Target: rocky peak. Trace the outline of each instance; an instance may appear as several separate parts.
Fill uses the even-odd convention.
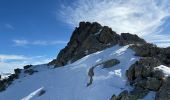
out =
[[[89,54],[102,50],[117,44],[121,45],[134,44],[138,44],[147,43],[142,39],[137,36],[138,35],[134,35],[127,33],[123,33],[120,35],[113,31],[112,30],[110,27],[106,26],[101,26],[99,23],[95,22],[92,23],[88,22],[80,22],[79,25],[79,27],[76,27],[71,37],[69,42],[65,48],[60,51],[56,59],[55,59],[51,62],[48,64],[56,65],[57,67],[67,65],[65,64],[71,63]]]
[[[142,39],[135,34],[133,35],[129,33],[121,33],[121,38],[122,36],[123,41],[125,41],[125,44],[132,44],[137,43],[141,44],[146,43],[144,39]]]

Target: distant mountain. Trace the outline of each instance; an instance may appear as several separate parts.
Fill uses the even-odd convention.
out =
[[[69,42],[65,48],[61,50],[56,59],[55,59],[47,64],[34,66],[30,65],[24,66],[24,69],[14,69],[15,74],[10,75],[8,78],[0,80],[0,100],[140,100],[170,100],[170,68],[167,66],[170,66],[170,48],[160,48],[153,44],[148,43],[136,35],[133,35],[129,33],[123,33],[119,35],[110,28],[106,26],[102,26],[96,22],[92,23],[86,22],[80,22],[79,27],[76,28],[71,37]]]

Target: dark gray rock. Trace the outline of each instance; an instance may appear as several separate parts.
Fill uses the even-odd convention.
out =
[[[57,57],[57,59],[55,59],[51,62],[48,64],[52,65],[51,64],[57,65],[55,66],[58,67],[68,64],[68,62],[71,63],[85,56],[86,55],[85,52],[89,48],[91,48],[93,51],[90,51],[89,49],[89,52],[93,52],[92,53],[97,51],[98,50],[97,46],[96,44],[96,47],[96,48],[93,49],[90,47],[95,47],[95,46],[93,45],[97,43],[98,45],[98,41],[94,38],[92,37],[96,34],[95,33],[99,32],[102,27],[101,25],[95,22],[94,23],[84,22],[80,22],[79,27],[75,29],[75,30],[72,35],[70,40],[66,47],[60,51]],[[97,50],[95,50],[96,49],[97,48]]]
[[[131,66],[127,71],[126,74],[130,82],[130,84],[134,86],[136,88],[130,93],[129,98],[131,97],[136,98],[136,97],[138,98],[134,100],[141,99],[147,95],[148,91],[159,91],[160,87],[161,88],[164,77],[164,76],[163,72],[159,70],[160,71],[153,69],[156,67],[162,64],[162,63],[159,59],[152,57],[144,57],[142,58]]]
[[[136,55],[136,56],[145,57],[156,57],[160,54],[161,50],[160,48],[159,48],[155,45],[148,43],[142,43],[144,44],[136,45],[132,45],[131,48],[135,51]]]
[[[19,75],[20,74],[22,69],[16,68],[18,69],[14,69],[15,74]]]
[[[124,91],[120,93],[116,100],[128,100],[128,92],[129,91],[125,90]]]
[[[6,89],[6,85],[4,80],[0,80],[0,92],[4,91]]]
[[[140,38],[136,35],[133,35],[129,33],[122,33],[121,36],[121,42],[120,40],[121,45],[135,44],[144,44],[147,42],[145,40]]]
[[[161,52],[159,56],[160,60],[163,62],[165,62],[163,63],[169,66],[170,66],[170,47],[166,47],[168,48],[161,48]]]
[[[30,75],[34,74],[34,73],[39,71],[32,69],[28,69],[23,72],[26,73]]]
[[[143,77],[147,77],[151,76],[152,70],[153,72],[154,67],[156,67],[160,65],[161,65],[161,63],[158,59],[150,57],[145,57],[147,58],[142,58],[130,67],[129,70],[127,70],[126,74],[129,80],[132,81],[136,79],[137,78]]]
[[[112,59],[107,61],[102,63],[103,64],[103,68],[109,68],[114,66],[120,63],[120,61],[116,59]]]
[[[38,96],[41,96],[45,94],[47,92],[45,90],[41,90],[38,94]]]
[[[25,68],[23,69],[28,69],[34,65],[27,65],[23,67]]]
[[[167,77],[164,81],[161,88],[159,90],[156,95],[156,100],[170,100],[170,77]]]
[[[154,91],[158,91],[160,88],[162,84],[162,81],[155,78],[149,78],[151,77],[147,78],[146,85],[146,87],[144,88]]]
[[[148,94],[149,90],[141,88],[142,87],[135,87],[134,90],[132,90],[129,94],[129,100],[137,100],[142,99]]]
[[[162,81],[155,78],[148,77],[147,79],[141,79],[137,81],[135,82],[137,83],[135,83],[137,87],[143,87],[141,88],[146,89],[154,91],[158,91],[162,84]]]
[[[120,37],[116,32],[112,31],[112,29],[106,26],[105,25],[102,29],[102,31],[100,33],[99,37],[99,41],[104,44],[110,44],[108,43],[113,44],[115,45],[116,43],[117,45],[120,39]]]
[[[5,91],[3,90],[7,90],[5,89],[8,88],[9,84],[10,86],[14,80],[19,78],[20,72],[21,74],[21,69],[17,69],[19,68],[15,69],[14,70],[15,73],[10,75],[6,78],[2,79],[0,79],[0,92]]]
[[[89,70],[88,75],[90,79],[88,83],[87,82],[87,87],[91,85],[93,81],[94,71],[93,71],[95,67],[91,67]]]

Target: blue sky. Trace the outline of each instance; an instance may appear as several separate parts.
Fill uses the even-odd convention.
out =
[[[105,0],[73,0],[75,1],[67,0],[0,0],[0,68],[0,72],[7,71],[13,68],[27,64],[34,64],[45,63],[56,57],[59,50],[63,48],[69,40],[72,32],[77,25],[81,21],[88,21],[92,22],[97,21],[103,25],[107,25],[111,27],[115,31],[118,33],[124,32],[128,32],[139,35],[148,41],[155,43],[162,47],[166,47],[170,45],[170,23],[169,25],[170,19],[170,1],[168,0]]]
[[[31,56],[34,55],[44,55],[48,53],[48,57],[49,56],[53,57],[57,52],[57,49],[61,49],[65,44],[60,44],[50,45],[45,47],[41,45],[17,46],[14,42],[16,40],[26,40],[31,42],[36,41],[47,41],[51,42],[56,41],[68,41],[70,34],[72,30],[68,25],[64,24],[59,20],[57,19],[56,14],[56,10],[57,10],[59,5],[61,5],[55,0],[46,1],[44,0],[14,0],[16,1],[10,0],[0,0],[0,38],[1,48],[2,48],[0,52],[3,54],[9,54],[14,53],[18,55],[22,55],[22,54]],[[47,48],[52,48],[50,49],[45,49]],[[27,51],[32,51],[30,52],[25,52]]]
[[[57,14],[60,6],[61,1],[57,0],[0,0],[0,59],[0,67],[9,66],[15,66],[19,63],[18,67],[19,66],[24,64],[33,63],[37,64],[38,63],[43,63],[56,57],[59,50],[63,48],[66,44],[67,43],[72,32],[74,28],[69,26],[70,25],[66,24],[58,18]]]

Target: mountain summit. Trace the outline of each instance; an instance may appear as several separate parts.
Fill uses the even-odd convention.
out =
[[[69,42],[65,48],[60,51],[56,59],[49,63],[58,67],[66,65],[66,64],[75,62],[77,60],[85,56],[95,52],[100,51],[118,44],[124,46],[122,45],[133,44],[142,44],[146,43],[145,40],[144,40],[140,38],[136,35],[134,35],[127,33],[123,33],[120,35],[113,31],[112,30],[112,29],[107,26],[102,26],[98,23],[96,22],[92,23],[88,22],[80,22],[79,27],[75,29],[73,33]]]
[[[153,44],[147,42],[136,35],[133,35],[129,33],[123,33],[119,35],[110,28],[106,26],[102,26],[96,22],[92,23],[88,22],[80,22],[79,26],[74,31],[69,42],[66,47],[59,52],[57,58],[47,64],[39,65],[28,65],[24,66],[24,69],[15,69],[14,71],[15,73],[11,75],[7,78],[0,80],[0,100],[140,100],[170,100],[170,68],[167,66],[170,66],[170,48],[160,48]]]

